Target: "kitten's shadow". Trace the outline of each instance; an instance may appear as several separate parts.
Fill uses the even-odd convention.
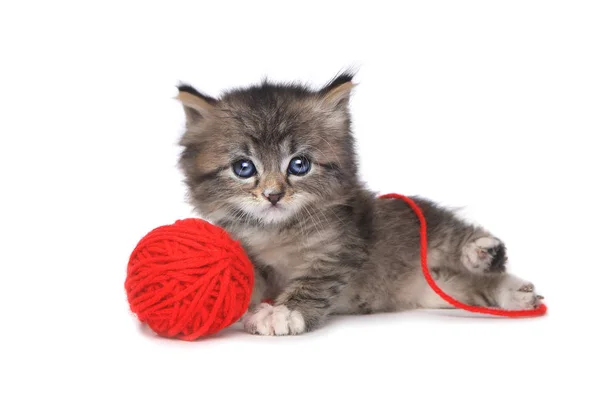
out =
[[[336,329],[344,325],[348,326],[349,323],[360,324],[391,323],[400,320],[421,320],[442,319],[446,320],[451,319],[464,319],[468,320],[483,319],[507,319],[502,317],[484,314],[472,313],[464,310],[447,308],[449,309],[428,309],[381,313],[358,315],[333,315],[322,328],[301,336],[308,336],[314,334],[325,333],[330,328]],[[164,337],[159,335],[153,331],[144,323],[138,322],[138,328],[141,334],[149,338],[157,339],[177,343],[194,343],[225,339],[236,337],[258,337],[255,335],[251,335],[245,332],[241,323],[237,322],[226,328],[216,333],[209,336],[201,337],[192,341],[187,341],[175,338]]]
[[[505,318],[498,316],[486,314],[470,312],[465,310],[460,309],[446,308],[441,309],[437,309],[417,310],[415,312],[420,314],[440,317],[449,318],[455,318],[478,319],[482,318],[485,319],[505,319]]]
[[[247,335],[240,323],[236,323],[220,331],[208,336],[204,336],[194,340],[188,341],[177,338],[161,336],[156,333],[146,324],[138,322],[138,330],[143,336],[157,340],[171,341],[175,343],[193,343],[224,339],[225,339],[237,336]]]
[[[377,313],[361,315],[336,315],[331,318],[327,325],[335,324],[337,326],[342,323],[346,323],[353,321],[361,323],[365,322],[371,324],[385,322],[392,322],[400,320],[408,321],[413,320],[446,320],[459,319],[464,320],[487,319],[507,319],[498,316],[469,312],[464,310],[448,308],[446,309],[429,309],[411,310],[392,312]]]

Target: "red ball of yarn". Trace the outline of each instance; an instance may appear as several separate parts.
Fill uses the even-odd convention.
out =
[[[226,231],[202,219],[181,219],[172,224],[156,228],[142,238],[130,256],[125,283],[125,287],[131,311],[144,323],[161,336],[190,340],[215,333],[239,320],[249,305],[254,279],[253,267],[241,245],[232,239]]]

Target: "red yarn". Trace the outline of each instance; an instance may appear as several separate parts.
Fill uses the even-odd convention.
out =
[[[142,238],[130,256],[125,283],[125,287],[131,311],[154,331],[161,336],[190,340],[215,333],[239,320],[249,305],[254,279],[253,267],[241,245],[232,239],[226,231],[201,219],[185,219],[154,229]]]
[[[476,313],[488,314],[497,316],[514,317],[531,317],[544,315],[547,311],[546,305],[542,304],[537,308],[530,310],[506,310],[493,308],[474,306],[468,305],[458,301],[447,294],[438,286],[431,276],[427,263],[427,232],[426,221],[421,210],[412,199],[402,195],[393,193],[380,196],[380,198],[394,198],[404,200],[411,208],[418,218],[420,223],[420,245],[421,264],[423,273],[427,282],[436,293],[447,302],[456,307],[465,310]]]

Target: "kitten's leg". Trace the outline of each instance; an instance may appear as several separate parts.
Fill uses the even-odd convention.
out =
[[[455,224],[447,224],[459,229],[446,231],[457,240],[458,245],[459,264],[462,268],[447,268],[442,265],[436,265],[430,266],[432,275],[440,287],[447,293],[465,304],[488,307],[497,307],[510,310],[521,309],[531,309],[539,306],[542,297],[536,294],[532,284],[506,272],[507,257],[505,244],[499,239],[483,229],[475,226]],[[423,307],[430,308],[449,307],[449,304],[442,299],[425,283],[421,302]],[[441,248],[447,253],[452,254],[451,248]],[[443,257],[438,257],[436,261],[444,263]],[[455,264],[453,259],[447,259],[446,262]],[[434,245],[433,252],[437,251]]]
[[[423,211],[427,221],[428,233],[428,261],[431,268],[450,268],[460,271],[465,269],[474,273],[505,272],[507,259],[505,246],[502,241],[481,227],[468,223],[459,218],[457,214],[447,209],[443,208],[428,200],[416,198],[415,200]],[[403,230],[410,229],[405,214],[399,213],[397,219],[397,235],[401,235]],[[399,242],[400,245],[410,248],[419,248],[419,243],[411,244]]]
[[[249,310],[259,305],[264,299],[268,289],[267,279],[265,271],[261,268],[255,267],[254,270],[254,284],[250,301]]]
[[[475,275],[467,273],[459,273],[446,269],[433,269],[432,276],[440,288],[454,298],[468,305],[491,307],[497,307],[509,310],[532,309],[538,307],[543,297],[536,293],[534,285],[511,274],[501,274]],[[451,308],[451,306],[438,296],[425,282],[418,303],[423,308]]]
[[[268,286],[266,272],[263,268],[258,267],[254,263],[254,283],[251,296],[250,302],[248,308],[240,320],[243,322],[246,316],[256,311],[259,306],[264,299],[268,291]]]
[[[244,326],[247,331],[254,334],[269,335],[293,335],[312,330],[322,323],[333,310],[333,303],[347,283],[350,277],[351,270],[335,264],[321,265],[317,268],[311,268],[309,274],[293,279],[277,298],[274,305],[262,303],[253,313],[249,313],[244,319]]]

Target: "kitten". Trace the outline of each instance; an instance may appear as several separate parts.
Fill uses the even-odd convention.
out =
[[[182,102],[186,117],[186,130],[179,142],[183,148],[179,163],[189,190],[189,201],[204,218],[222,227],[242,243],[255,266],[255,283],[251,307],[243,319],[244,328],[251,333],[265,335],[298,334],[316,329],[332,314],[362,314],[422,308],[450,307],[430,289],[422,275],[419,258],[419,232],[417,218],[403,200],[379,199],[360,183],[348,102],[354,85],[352,75],[344,72],[318,91],[298,84],[275,84],[266,82],[246,88],[227,91],[218,99],[210,97],[187,85],[179,86],[178,99]],[[430,269],[439,286],[457,299],[468,304],[513,309],[530,309],[538,306],[541,297],[535,293],[533,285],[505,272],[506,252],[504,243],[484,229],[462,222],[451,212],[426,199],[413,198],[423,210],[428,223]],[[274,299],[274,305],[260,302],[265,298]]]

